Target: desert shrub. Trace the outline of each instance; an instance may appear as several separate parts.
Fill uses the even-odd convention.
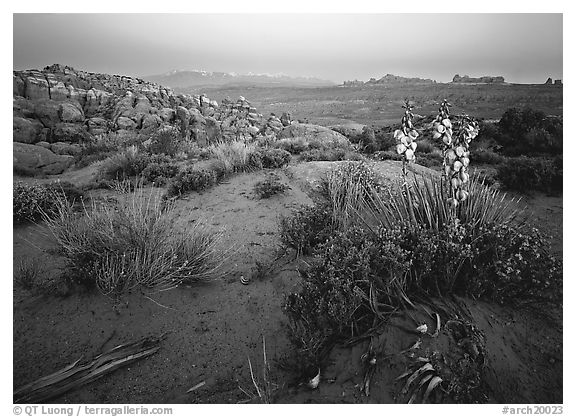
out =
[[[170,182],[166,194],[167,198],[180,196],[191,191],[199,191],[204,190],[213,186],[218,182],[218,174],[215,170],[203,168],[199,169],[192,166],[184,169],[177,174]]]
[[[273,146],[277,148],[282,149],[292,154],[297,155],[309,149],[309,145],[307,140],[303,137],[297,137],[293,138],[287,138],[281,139],[275,142],[274,142]]]
[[[471,159],[474,163],[494,165],[499,164],[505,161],[505,157],[491,150],[487,149],[478,149],[471,154]]]
[[[306,161],[363,161],[367,159],[361,154],[357,152],[348,150],[340,149],[331,149],[321,150],[315,149],[302,153],[301,158]]]
[[[503,152],[509,156],[544,154],[561,154],[563,149],[562,140],[563,123],[561,118],[555,117],[547,117],[543,112],[527,108],[520,109],[516,108],[512,108],[507,110],[502,116],[498,124],[498,127],[501,133],[497,140],[502,147]]]
[[[252,144],[248,144],[241,141],[234,141],[230,142],[222,142],[212,145],[208,148],[212,156],[216,159],[222,162],[225,168],[228,173],[241,172],[249,171],[254,169],[252,153],[253,155],[256,151],[256,146]]]
[[[280,239],[285,246],[295,249],[298,254],[309,255],[317,245],[326,241],[330,235],[333,229],[332,220],[329,206],[326,204],[316,204],[318,205],[308,206],[304,205],[294,211],[288,216],[281,216],[279,225],[280,233]]]
[[[101,166],[98,173],[101,178],[108,179],[117,179],[122,180],[134,176],[139,176],[149,163],[150,161],[149,155],[141,151],[135,146],[131,146],[124,150],[106,159]]]
[[[260,154],[262,166],[264,168],[280,168],[286,166],[290,161],[291,157],[290,153],[281,149],[269,148],[262,148],[258,150],[259,155]]]
[[[144,179],[148,182],[152,183],[152,182],[164,184],[166,180],[172,178],[178,174],[179,170],[179,165],[169,160],[159,161],[152,159],[144,169],[141,174]]]
[[[423,154],[429,154],[437,150],[433,143],[428,140],[422,140],[417,142],[417,149],[418,153]]]
[[[550,193],[561,191],[563,182],[563,166],[562,157],[550,158],[533,158],[522,156],[523,157],[509,158],[497,167],[497,178],[503,186],[509,189],[519,191],[524,193],[538,190]]]
[[[210,159],[211,155],[210,149],[204,147],[200,147],[197,142],[189,141],[181,141],[179,148],[179,153],[176,154],[177,157],[181,153],[186,157],[182,159],[192,159],[205,160]]]
[[[377,147],[376,151],[388,151],[396,147],[396,141],[393,135],[393,131],[391,127],[384,127],[376,130],[375,132],[375,136]]]
[[[379,151],[374,153],[373,158],[374,156],[374,159],[383,161],[387,160],[400,161],[404,158],[399,154],[395,151]]]
[[[83,192],[73,185],[67,182],[57,182],[45,185],[39,184],[28,184],[21,182],[16,182],[13,186],[13,220],[14,224],[18,224],[36,221],[42,218],[42,216],[52,216],[57,212],[58,202],[59,198],[64,198],[71,202],[78,201],[83,197]]]
[[[88,140],[81,143],[80,152],[75,155],[75,163],[76,167],[85,167],[95,162],[103,160],[116,154],[120,151],[131,146],[137,146],[142,142],[143,138],[135,132],[125,132],[121,134],[110,132],[109,133],[97,135],[92,137]]]
[[[361,134],[359,143],[363,152],[366,153],[374,153],[377,149],[377,145],[375,133],[374,129],[369,126],[364,126]]]
[[[470,229],[475,225],[456,222],[437,230],[400,224],[390,229],[380,227],[371,234],[362,228],[352,227],[334,233],[327,242],[318,247],[308,269],[302,273],[303,283],[300,291],[288,294],[283,307],[291,323],[292,340],[297,341],[297,349],[307,346],[316,346],[316,355],[329,340],[344,340],[366,334],[378,319],[405,303],[410,303],[409,298],[416,296],[444,296],[455,294],[488,299],[501,303],[530,300],[545,300],[557,302],[561,283],[561,264],[547,252],[547,244],[537,231],[498,224],[488,224],[482,227],[482,233],[474,239]]]
[[[274,195],[284,193],[289,187],[285,184],[282,183],[277,175],[271,173],[266,176],[265,179],[256,183],[254,187],[254,192],[258,198],[263,199],[272,197]]]
[[[415,162],[420,165],[431,168],[437,168],[442,166],[444,157],[442,155],[439,151],[434,151],[431,153],[427,153],[421,154],[417,156]]]
[[[65,199],[59,199],[57,216],[45,219],[49,229],[56,239],[62,253],[66,258],[71,276],[76,282],[90,286],[96,286],[106,295],[117,296],[136,287],[163,289],[176,287],[184,282],[192,282],[212,278],[222,262],[220,250],[220,234],[209,232],[199,220],[190,228],[182,229],[178,227],[172,214],[173,205],[164,203],[151,195],[146,195],[141,187],[116,204],[93,201],[82,213],[76,213]]]
[[[336,148],[345,149],[350,149],[351,145],[349,140],[345,137],[331,137],[330,139],[326,139],[312,138],[308,139],[309,149],[332,149]]]
[[[147,148],[148,151],[153,154],[162,154],[174,156],[179,152],[182,140],[179,128],[172,126],[164,126],[155,131],[149,138],[150,143]]]

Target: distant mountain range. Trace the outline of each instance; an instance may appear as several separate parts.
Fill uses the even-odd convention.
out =
[[[314,87],[335,85],[334,82],[313,77],[293,77],[282,74],[257,74],[253,73],[241,74],[221,72],[217,72],[177,70],[173,70],[163,74],[146,76],[142,77],[144,80],[173,88],[178,88],[220,86],[251,85],[260,86],[307,86]]]

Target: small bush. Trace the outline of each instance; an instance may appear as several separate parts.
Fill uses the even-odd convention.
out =
[[[177,175],[179,171],[179,167],[176,163],[169,161],[157,161],[151,160],[150,162],[142,172],[142,177],[148,182],[158,182],[165,183],[166,180],[172,178]]]
[[[291,157],[290,153],[281,149],[267,148],[263,148],[258,150],[261,157],[262,167],[265,168],[280,168],[286,166],[290,161]]]
[[[383,161],[387,160],[400,161],[404,158],[399,154],[395,151],[379,151],[374,153],[373,158],[374,156],[374,159]]]
[[[416,163],[423,166],[430,168],[438,168],[442,166],[444,158],[440,152],[435,151],[431,153],[418,155],[416,158]]]
[[[140,187],[125,200],[113,206],[92,201],[91,207],[85,207],[83,213],[75,213],[65,199],[58,199],[58,215],[46,219],[48,227],[56,239],[63,254],[68,260],[69,270],[76,282],[90,286],[96,286],[106,295],[117,296],[136,287],[164,289],[176,287],[184,282],[192,282],[212,278],[222,262],[220,248],[220,235],[207,231],[201,222],[195,222],[193,227],[184,230],[178,227],[172,214],[172,204],[163,204],[151,195],[146,196]]]
[[[326,241],[333,230],[331,213],[328,205],[320,205],[308,206],[303,205],[288,216],[281,216],[280,221],[280,239],[285,246],[295,249],[298,254],[309,255],[317,245]]]
[[[170,126],[166,126],[159,129],[150,136],[150,143],[148,146],[148,151],[153,154],[163,154],[171,156],[175,156],[180,150],[182,138],[181,139],[180,130],[176,127]]]
[[[263,199],[269,198],[275,195],[283,193],[289,188],[287,185],[280,182],[280,178],[276,175],[272,173],[267,175],[265,180],[257,182],[254,187],[254,192],[258,198]]]
[[[78,201],[83,197],[83,192],[73,185],[67,182],[58,182],[45,185],[37,184],[26,184],[22,182],[16,182],[13,186],[13,220],[14,224],[19,224],[36,221],[40,219],[44,216],[52,216],[57,212],[58,202],[59,198],[64,198],[71,202]]]
[[[114,179],[121,180],[140,175],[145,168],[150,163],[150,159],[149,155],[141,151],[135,146],[130,146],[125,150],[106,159],[99,170],[99,177],[106,179]]]
[[[509,158],[497,167],[497,178],[504,187],[525,193],[538,190],[550,193],[562,191],[563,177],[563,168],[562,157],[557,157],[553,159],[547,158],[540,158],[519,157],[515,158]]]
[[[353,161],[361,161],[365,159],[363,155],[353,151],[342,149],[315,149],[303,152],[301,155],[301,159],[305,161],[346,161],[344,160]]]
[[[309,149],[309,145],[307,140],[302,137],[297,137],[293,138],[285,138],[277,141],[272,145],[276,148],[282,149],[294,155],[297,155]]]
[[[480,149],[475,151],[471,155],[471,159],[473,163],[494,165],[502,163],[507,159],[505,157],[491,150],[487,149]]]
[[[170,182],[166,194],[167,198],[180,196],[191,191],[199,191],[204,190],[213,186],[218,183],[218,173],[211,169],[199,169],[192,167],[188,167],[177,174]]]
[[[433,143],[428,140],[422,140],[417,142],[417,152],[420,154],[429,154],[433,153],[437,149]]]

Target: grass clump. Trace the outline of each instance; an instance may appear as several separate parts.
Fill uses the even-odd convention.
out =
[[[252,144],[248,144],[241,141],[234,141],[230,142],[222,142],[212,145],[208,148],[213,158],[217,159],[222,165],[227,173],[233,173],[250,171],[257,168],[254,164],[252,155],[256,152],[256,146]]]
[[[177,226],[172,212],[174,206],[150,195],[146,195],[140,186],[132,193],[126,192],[118,203],[114,205],[94,201],[80,213],[75,213],[65,199],[59,199],[57,215],[46,220],[49,229],[56,239],[63,255],[67,259],[72,279],[78,283],[97,287],[105,294],[116,297],[135,288],[148,288],[163,289],[176,287],[185,282],[194,282],[213,278],[222,262],[220,247],[221,234],[208,231],[201,222],[196,222],[192,228],[182,229]]]

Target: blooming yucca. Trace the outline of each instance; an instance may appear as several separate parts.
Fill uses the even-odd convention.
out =
[[[412,121],[414,117],[413,110],[414,106],[410,104],[407,99],[402,107],[405,109],[405,113],[402,118],[401,123],[401,128],[394,132],[394,138],[399,142],[396,147],[397,153],[403,156],[403,175],[406,176],[406,171],[405,167],[407,162],[408,163],[415,161],[415,151],[417,147],[417,143],[415,142],[419,134],[414,128]]]

